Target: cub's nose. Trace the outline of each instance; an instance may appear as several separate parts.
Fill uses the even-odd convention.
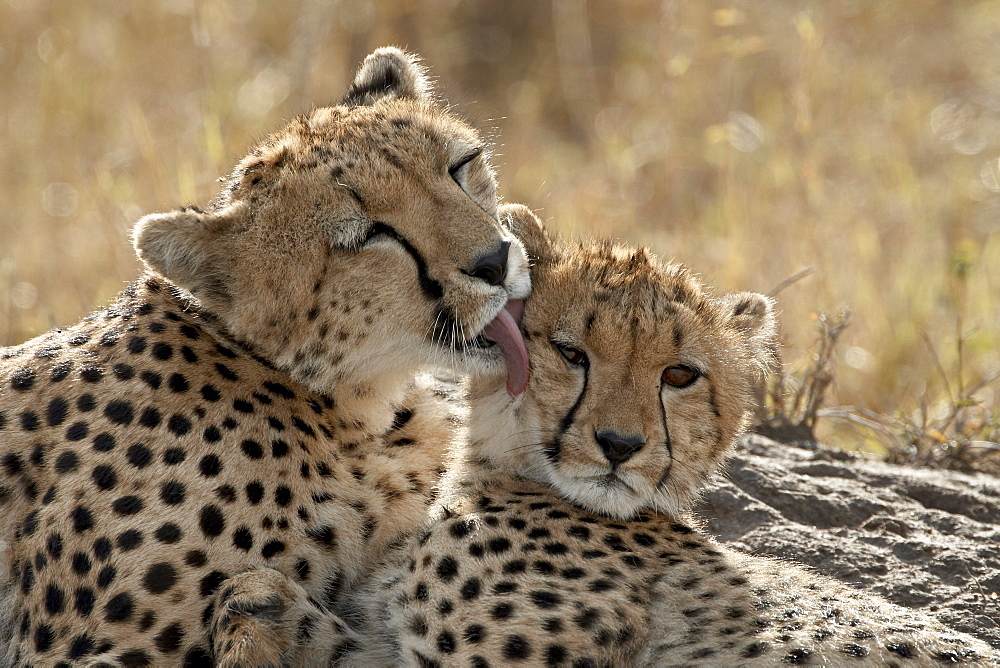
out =
[[[620,465],[628,460],[645,445],[645,438],[640,435],[623,435],[610,430],[595,432],[595,438],[608,462],[614,466]]]
[[[500,286],[506,278],[509,249],[511,245],[509,241],[502,241],[497,249],[478,258],[473,265],[466,273],[472,277],[480,279],[493,286]]]

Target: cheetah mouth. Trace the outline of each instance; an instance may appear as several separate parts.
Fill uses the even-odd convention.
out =
[[[530,363],[524,340],[518,325],[523,311],[523,300],[515,299],[507,302],[497,315],[470,344],[471,347],[483,349],[498,347],[507,366],[507,392],[513,399],[525,391],[530,375]]]

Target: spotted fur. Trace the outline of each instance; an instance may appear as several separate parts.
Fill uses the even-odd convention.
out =
[[[639,251],[598,244],[567,245],[549,239],[527,209],[508,208],[515,229],[534,258],[532,296],[526,301],[523,322],[534,371],[523,399],[505,397],[501,376],[471,379],[470,446],[451,466],[429,528],[384,568],[356,604],[362,614],[356,626],[374,637],[340,665],[481,666],[537,665],[602,666],[937,665],[951,663],[996,665],[997,654],[981,641],[948,629],[925,613],[908,610],[790,564],[739,553],[707,537],[683,511],[707,474],[716,469],[747,420],[751,381],[768,362],[774,330],[769,300],[749,293],[715,299],[685,271]],[[609,431],[628,447],[615,451]]]
[[[524,297],[529,287],[523,248],[497,220],[494,180],[481,137],[430,99],[425,75],[413,58],[395,49],[380,49],[367,58],[342,105],[314,110],[264,141],[237,165],[213,205],[147,216],[136,225],[134,240],[147,272],[110,306],[73,325],[0,352],[0,665],[211,665],[213,637],[226,648],[221,618],[278,610],[246,602],[239,575],[255,569],[272,569],[315,609],[325,609],[423,522],[453,430],[452,407],[419,370],[442,364],[473,370],[501,366],[499,352],[476,343],[476,336],[510,298]]]

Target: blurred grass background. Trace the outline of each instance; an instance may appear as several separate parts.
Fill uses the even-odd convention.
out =
[[[947,412],[968,388],[1000,371],[1000,2],[881,1],[633,1],[367,0],[99,2],[0,0],[0,345],[10,345],[77,318],[113,296],[139,269],[126,235],[141,214],[209,201],[223,176],[251,143],[299,112],[340,98],[361,58],[377,45],[397,44],[423,55],[447,100],[496,142],[502,196],[534,207],[555,228],[570,236],[603,235],[650,246],[661,255],[687,263],[719,288],[767,291],[806,266],[817,271],[780,293],[786,362],[793,370],[810,362],[818,314],[848,307],[855,314],[837,352],[838,372],[828,401],[904,416],[922,407]],[[987,383],[974,394],[981,421],[997,417],[997,383]],[[829,426],[827,440],[847,439]]]

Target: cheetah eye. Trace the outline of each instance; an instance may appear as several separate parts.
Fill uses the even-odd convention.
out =
[[[662,382],[667,385],[676,388],[684,388],[690,386],[702,375],[698,370],[682,365],[667,367],[662,374]]]
[[[570,364],[576,366],[587,366],[589,361],[587,355],[581,350],[568,346],[553,342],[553,344],[565,360]]]
[[[463,180],[464,170],[471,162],[482,154],[483,148],[476,148],[463,156],[455,163],[449,167],[448,171],[450,176],[459,186],[464,188]]]

